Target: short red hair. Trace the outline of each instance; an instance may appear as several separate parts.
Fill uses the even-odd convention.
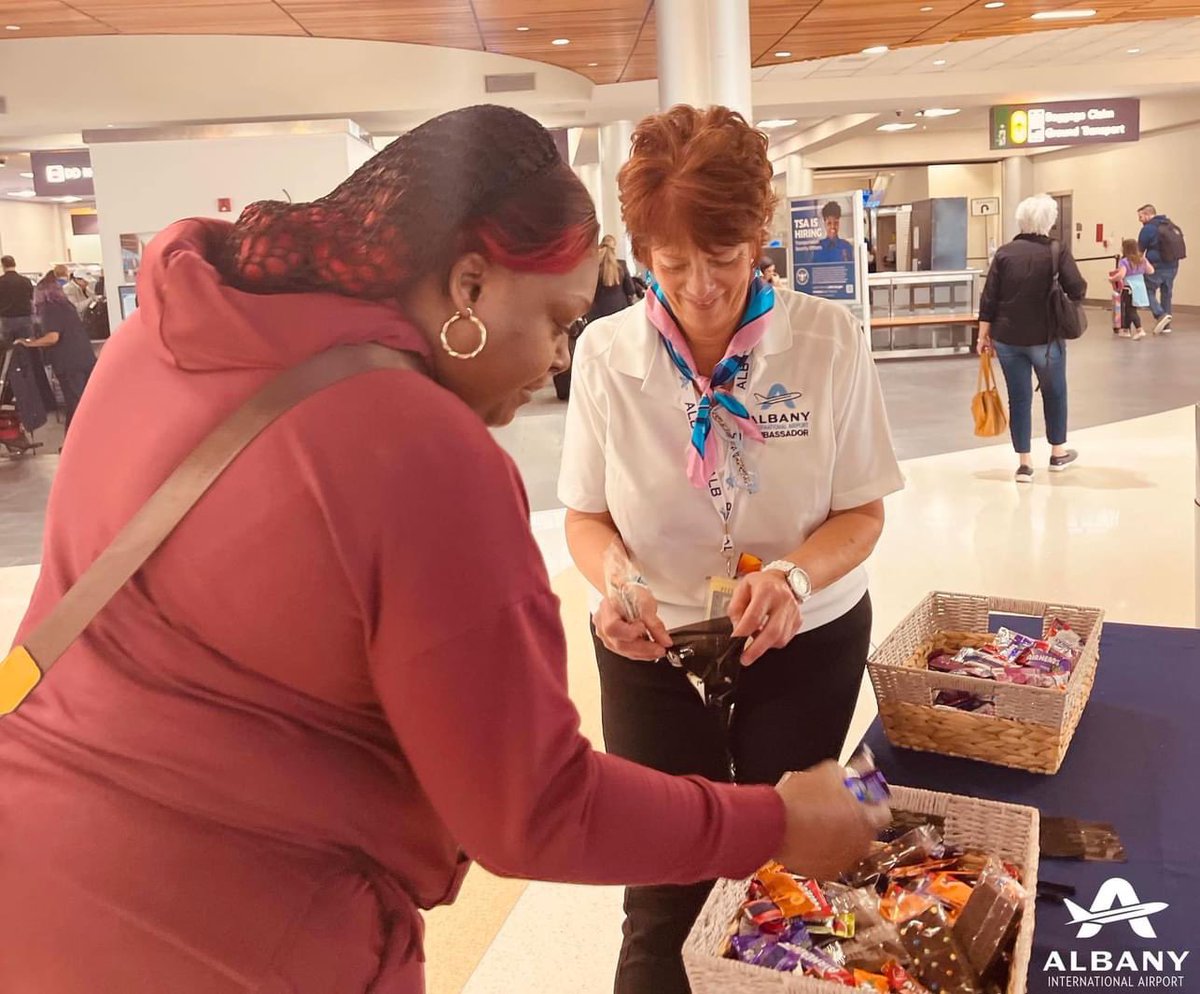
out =
[[[690,242],[705,250],[750,243],[757,259],[777,204],[766,136],[750,126],[740,114],[721,106],[701,110],[680,104],[667,112],[642,119],[633,135],[631,157],[621,169],[618,180],[622,213],[636,259],[648,266],[652,245]]]

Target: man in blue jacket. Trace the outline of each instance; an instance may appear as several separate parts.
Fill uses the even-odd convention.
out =
[[[1157,321],[1153,333],[1171,333],[1173,287],[1179,268],[1178,258],[1165,259],[1161,242],[1160,225],[1170,223],[1166,215],[1159,214],[1155,206],[1147,204],[1138,210],[1138,217],[1142,225],[1138,240],[1140,247],[1154,267],[1154,273],[1144,276],[1152,312]]]

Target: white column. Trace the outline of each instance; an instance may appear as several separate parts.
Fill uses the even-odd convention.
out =
[[[711,103],[723,105],[740,113],[753,124],[753,113],[750,36],[749,0],[708,0],[708,22],[710,53]]]
[[[1003,219],[1002,238],[1004,242],[1011,241],[1018,233],[1015,217],[1016,208],[1020,202],[1034,193],[1033,162],[1027,156],[1013,156],[1003,160],[1002,175],[1002,215]]]
[[[597,216],[601,218],[604,217],[605,199],[601,173],[601,167],[599,163],[592,163],[573,167],[576,174],[583,183],[596,206]]]
[[[813,170],[805,166],[800,153],[793,153],[786,157],[787,194],[788,198],[812,195],[813,190]]]
[[[627,260],[632,267],[631,249],[628,242],[626,229],[621,218],[617,177],[620,169],[629,157],[633,125],[631,121],[617,121],[600,128],[600,162],[602,194],[599,213],[603,235],[612,234],[617,240],[619,257]]]
[[[730,107],[752,121],[751,66],[748,0],[657,0],[656,8],[659,93],[660,110],[682,103],[702,107],[719,104]]]

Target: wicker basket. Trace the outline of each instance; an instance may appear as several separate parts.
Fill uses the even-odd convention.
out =
[[[937,592],[929,594],[876,650],[868,665],[882,723],[892,745],[961,757],[1047,774],[1058,772],[1092,690],[1097,668],[1104,613],[1097,609],[979,596]],[[1057,617],[1068,623],[1085,641],[1066,690],[1009,684],[927,670],[926,659],[930,649],[986,645],[989,615],[993,613],[1042,617],[1044,632]],[[942,690],[965,691],[994,700],[994,714],[984,715],[932,706],[935,695]]]
[[[945,818],[943,836],[948,844],[990,852],[1022,867],[1022,882],[1028,892],[1015,946],[1006,994],[1024,994],[1032,950],[1039,847],[1039,813],[1035,808],[893,786],[893,809]],[[846,986],[795,974],[785,974],[722,957],[730,926],[746,897],[750,879],[717,882],[683,948],[683,959],[693,994],[845,994]]]

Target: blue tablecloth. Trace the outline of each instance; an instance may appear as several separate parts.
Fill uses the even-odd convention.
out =
[[[1106,624],[1094,691],[1060,772],[1054,777],[890,747],[878,720],[865,737],[892,783],[1030,805],[1049,815],[1113,823],[1128,851],[1126,864],[1042,859],[1039,878],[1076,887],[1075,903],[1094,913],[1135,903],[1128,888],[1106,882],[1115,877],[1128,882],[1138,905],[1168,904],[1166,909],[1141,908],[1148,917],[1102,924],[1096,935],[1082,937],[1067,906],[1043,900],[1037,904],[1034,954],[1028,976],[1031,994],[1070,986],[1083,989],[1163,988],[1200,993],[1200,630]],[[1038,635],[1037,620],[993,619]]]

